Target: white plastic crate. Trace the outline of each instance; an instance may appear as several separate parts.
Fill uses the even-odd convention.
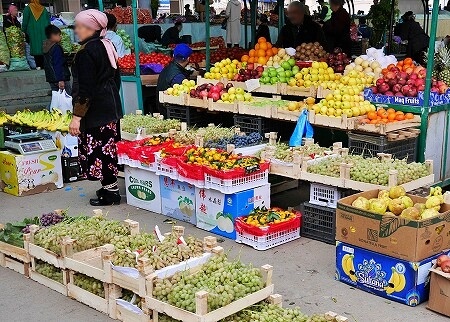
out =
[[[261,236],[257,236],[244,232],[236,231],[236,242],[248,245],[252,247],[257,250],[266,250],[300,238],[300,227],[293,228],[283,231],[276,232]]]
[[[132,159],[127,156],[128,155],[122,154],[118,156],[118,164],[126,165],[135,168],[144,169],[142,170],[156,171],[157,165],[156,167],[156,162],[155,162],[148,164],[144,164],[137,160]]]
[[[164,163],[162,162],[163,158],[160,157],[159,153],[155,153],[156,174],[159,175],[168,177],[177,181],[179,177],[178,172],[176,166],[172,166]]]
[[[204,188],[205,186],[205,182],[204,180],[200,180],[188,178],[180,175],[178,175],[178,180],[182,182],[185,182],[199,188]]]
[[[311,183],[310,190],[310,203],[313,204],[326,207],[336,208],[338,200],[342,198],[343,196],[342,190],[337,187],[333,186],[319,184],[315,183]]]
[[[262,171],[253,173],[240,177],[229,179],[222,179],[209,174],[205,172],[205,187],[209,189],[214,189],[226,194],[230,194],[235,193],[246,190],[251,189],[268,184],[269,170]]]

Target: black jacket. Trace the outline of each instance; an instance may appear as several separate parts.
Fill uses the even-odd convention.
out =
[[[102,126],[114,121],[118,121],[123,115],[119,92],[121,82],[119,69],[114,69],[111,65],[105,48],[99,36],[95,36],[81,43],[81,48],[76,54],[72,68],[73,80],[73,114],[82,117],[81,125],[82,129],[92,128]]]
[[[422,51],[426,51],[429,45],[429,37],[424,31],[419,23],[413,20],[409,20],[402,23],[396,26],[394,30],[394,34],[404,40],[408,40],[407,53],[407,57],[415,58],[417,54]]]
[[[286,48],[290,47],[295,48],[303,43],[319,42],[325,49],[326,45],[325,37],[321,28],[319,24],[312,20],[310,16],[305,15],[303,24],[300,26],[295,26],[289,23],[283,26],[279,33],[278,39],[275,47],[282,48]]]
[[[267,41],[267,42],[271,42],[270,30],[268,25],[264,24],[260,24],[256,32],[256,42],[260,37],[264,37]]]
[[[177,26],[173,26],[169,28],[168,28],[164,34],[163,35],[161,40],[161,44],[164,46],[168,46],[170,44],[176,44],[181,43],[181,39],[179,36],[180,31],[178,30]]]
[[[71,76],[69,68],[62,48],[60,44],[49,41],[51,40],[46,40],[43,45],[44,61],[44,68],[46,77],[46,81],[50,83],[56,83],[60,81],[69,81]]]
[[[328,52],[332,52],[334,48],[338,47],[342,49],[344,53],[350,55],[351,51],[351,40],[350,33],[351,19],[349,13],[342,7],[337,11],[332,13],[331,18],[323,24],[323,29],[326,39],[328,46],[327,48]]]
[[[11,16],[8,13],[7,15],[3,15],[3,30],[5,30],[10,27],[13,26],[15,26],[19,28],[20,30],[21,26],[20,22],[15,17],[14,21]]]
[[[157,91],[164,91],[173,86],[174,84],[174,80],[177,78],[182,81],[182,80],[190,77],[191,72],[187,70],[173,60],[170,64],[165,67],[159,75],[157,85]]]

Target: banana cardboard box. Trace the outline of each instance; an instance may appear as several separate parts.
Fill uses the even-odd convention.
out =
[[[63,187],[63,180],[60,150],[55,151],[25,155],[16,154],[8,151],[0,151],[0,189],[9,194],[17,196],[25,196],[53,190]]]
[[[429,269],[433,266],[432,262],[439,254],[418,262],[412,262],[395,258],[340,242],[336,242],[336,279],[357,288],[384,298],[411,306],[415,306],[427,300],[429,295],[430,276]]]
[[[157,213],[161,213],[160,183],[159,176],[152,172],[146,170],[125,166],[124,169],[127,204],[143,209]]]
[[[196,188],[196,201],[197,227],[205,230],[231,239],[236,240],[235,221],[237,217],[248,215],[251,211],[257,207],[270,207],[270,184],[255,188],[232,194],[225,194],[215,190],[203,188]]]
[[[188,222],[194,225],[197,224],[195,202],[195,187],[188,183],[172,179],[166,176],[160,176],[161,202],[162,214],[181,221]]]
[[[368,199],[377,198],[379,190],[372,190],[353,195],[342,199],[338,201],[336,212],[336,240],[360,247],[390,256],[410,261],[417,262],[430,257],[443,251],[450,248],[450,204],[442,204],[439,215],[426,219],[417,221],[397,216],[383,215],[369,211],[356,208],[352,206],[353,201],[361,196]],[[426,203],[426,198],[406,194],[415,203]]]

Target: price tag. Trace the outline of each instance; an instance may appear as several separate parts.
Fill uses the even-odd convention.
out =
[[[259,80],[260,79],[252,79],[245,81],[245,82],[247,89],[248,92],[251,92],[261,87]]]

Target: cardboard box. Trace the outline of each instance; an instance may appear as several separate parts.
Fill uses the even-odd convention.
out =
[[[161,213],[160,183],[159,178],[155,173],[146,170],[125,166],[124,168],[126,192],[127,200],[127,204],[150,211],[157,213]]]
[[[17,196],[25,196],[53,190],[63,187],[63,178],[60,151],[55,151],[25,155],[17,154],[7,151],[0,151],[0,188],[5,192]]]
[[[160,176],[161,195],[162,207],[162,214],[181,221],[188,222],[195,225],[197,223],[195,203],[195,187],[192,185],[187,183],[172,179],[166,176]]]
[[[362,196],[368,199],[377,198],[379,190],[372,190],[353,195],[339,200],[336,211],[336,240],[384,254],[409,261],[419,261],[439,253],[445,249],[450,248],[450,204],[443,204],[441,208],[441,214],[430,219],[418,221],[409,220],[404,218],[391,216],[385,216],[353,207],[352,202],[357,198]],[[420,202],[424,204],[427,199],[411,195],[407,195],[412,199],[414,203]]]
[[[254,208],[264,206],[270,208],[270,184],[255,188],[232,194],[224,194],[215,190],[203,188],[196,188],[196,192],[195,197],[196,201],[197,227],[216,234],[235,240],[236,234],[234,224],[237,217],[248,215]]]
[[[430,270],[431,277],[430,282],[430,290],[429,299],[427,307],[429,309],[439,313],[450,317],[450,273],[444,273],[439,267],[438,269],[435,264]]]
[[[357,288],[384,298],[411,306],[415,306],[427,300],[429,295],[429,270],[432,266],[432,260],[438,257],[439,254],[418,262],[412,262],[399,259],[384,255],[361,248],[349,245],[341,242],[336,242],[336,279]]]

